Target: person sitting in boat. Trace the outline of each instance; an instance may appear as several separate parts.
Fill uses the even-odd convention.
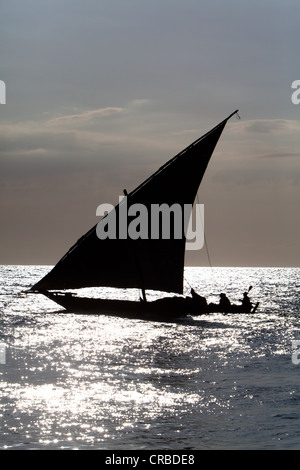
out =
[[[251,312],[252,306],[252,304],[248,296],[248,294],[246,291],[243,295],[242,304],[242,308],[244,312]]]
[[[207,302],[206,298],[197,294],[193,288],[191,288],[191,295],[193,299],[194,300],[198,303],[196,304],[202,305],[200,306],[205,307],[207,306]]]
[[[221,293],[220,296],[220,300],[219,304],[221,311],[227,313],[230,309],[232,307],[230,301],[227,297],[225,293]]]

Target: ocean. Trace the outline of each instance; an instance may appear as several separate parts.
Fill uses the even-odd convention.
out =
[[[185,268],[185,283],[187,295],[191,286],[210,301],[218,301],[220,292],[226,292],[231,301],[237,302],[251,284],[250,298],[261,303],[254,315],[217,314],[189,317],[171,322],[150,322],[108,316],[65,314],[61,308],[42,295],[26,295],[22,293],[49,271],[48,266],[2,266],[0,271],[1,283],[0,308],[0,449],[47,449],[112,450],[163,450],[276,449],[300,449],[300,268]],[[138,298],[139,292],[118,290],[118,297]],[[102,296],[112,296],[112,289],[104,289]],[[158,294],[150,291],[147,298],[154,299]]]

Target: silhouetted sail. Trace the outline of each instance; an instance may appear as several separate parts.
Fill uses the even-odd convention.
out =
[[[80,238],[77,242],[45,277],[33,286],[31,290],[38,291],[101,286],[125,288],[137,288],[157,290],[183,294],[183,279],[185,248],[185,239],[184,232],[179,240],[172,233],[170,239],[163,239],[160,235],[157,240],[150,237],[141,239],[121,238],[118,233],[116,239],[108,238],[100,241],[96,232],[97,225]],[[169,161],[137,188],[127,195],[126,201],[128,209],[134,204],[143,204],[151,214],[151,204],[166,204],[170,207],[174,204],[179,204],[183,208],[185,204],[193,204],[199,186],[215,147],[228,120],[235,112],[209,132],[192,144]],[[118,221],[122,203],[115,207],[117,221]],[[100,223],[107,224],[107,216],[102,219]]]

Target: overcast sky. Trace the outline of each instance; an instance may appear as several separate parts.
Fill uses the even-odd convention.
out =
[[[292,82],[300,79],[299,41],[300,0],[35,0],[5,0],[0,5],[0,42],[1,46],[0,79],[6,83],[6,104],[0,104],[0,264],[54,264],[81,235],[97,222],[96,209],[100,203],[116,203],[124,188],[131,191],[162,164],[225,118],[238,107],[241,119],[232,118],[226,127],[199,190],[199,201],[205,205],[205,228],[211,262],[216,266],[300,266],[299,202],[300,196],[300,106],[292,103]],[[209,263],[204,250],[188,253],[187,263],[196,265]]]

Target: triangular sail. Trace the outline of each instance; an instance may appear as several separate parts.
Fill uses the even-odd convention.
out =
[[[150,289],[178,293],[183,293],[183,280],[185,245],[185,239],[184,232],[180,240],[173,236],[169,239],[147,239],[115,238],[98,239],[95,226],[82,237],[76,243],[46,276],[30,289],[36,291],[102,286],[110,287]],[[213,129],[170,160],[148,179],[126,196],[128,209],[134,204],[143,204],[151,212],[150,205],[155,204],[166,204],[170,207],[174,204],[178,204],[183,208],[185,204],[193,204],[197,191],[215,147],[228,120],[235,112]],[[115,209],[117,221],[120,209],[120,203]],[[100,223],[106,224],[105,216]]]

